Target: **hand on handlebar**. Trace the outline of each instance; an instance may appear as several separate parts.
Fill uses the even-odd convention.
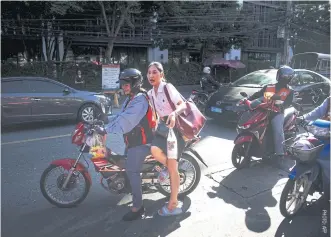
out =
[[[296,118],[296,123],[299,125],[304,127],[304,126],[308,124],[308,122],[303,118],[305,117],[301,116]]]
[[[94,127],[94,131],[101,135],[103,135],[107,134],[106,129],[102,126],[97,125],[95,126]]]
[[[246,98],[242,98],[244,99],[240,99],[238,103],[238,105],[245,104],[245,102],[249,99]]]

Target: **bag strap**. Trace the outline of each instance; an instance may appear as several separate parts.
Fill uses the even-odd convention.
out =
[[[153,95],[152,97],[152,102],[154,110],[154,113],[157,120],[158,120],[158,115],[157,114],[155,105]]]
[[[165,94],[167,98],[168,102],[172,108],[174,112],[176,110],[176,106],[175,105],[171,99],[167,88],[167,83],[164,87]]]
[[[174,111],[176,110],[176,106],[175,105],[171,99],[167,88],[167,84],[171,84],[169,83],[167,83],[164,87],[165,94],[167,98],[169,103]],[[180,95],[184,103],[185,103],[188,101],[178,92]]]
[[[128,97],[125,105],[123,109],[124,111],[128,105],[133,98],[130,98]]]

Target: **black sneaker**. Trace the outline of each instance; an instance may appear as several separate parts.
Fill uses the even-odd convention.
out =
[[[136,212],[130,211],[123,216],[122,220],[125,221],[131,221],[139,219],[141,219],[141,218],[145,212],[145,208],[143,206]]]

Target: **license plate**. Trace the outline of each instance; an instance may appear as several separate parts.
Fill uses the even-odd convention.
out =
[[[222,113],[222,109],[220,108],[215,107],[211,107],[211,111],[217,113]]]

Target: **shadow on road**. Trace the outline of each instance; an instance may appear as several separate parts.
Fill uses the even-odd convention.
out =
[[[322,197],[316,201],[307,203],[306,202],[306,206],[297,213],[297,215],[291,218],[284,218],[284,219],[279,226],[276,232],[275,237],[295,237],[299,236],[310,237],[323,237],[330,236],[330,204],[325,202]],[[327,211],[326,215],[327,219],[325,219],[327,223],[323,222],[323,210]],[[323,228],[324,225],[326,227],[327,233],[324,233]],[[304,222],[307,225],[303,225]]]
[[[66,237],[105,236],[128,237],[134,236],[143,237],[164,237],[178,228],[180,228],[180,222],[189,217],[191,213],[187,211],[191,205],[191,201],[187,196],[183,201],[183,206],[184,214],[171,217],[162,217],[157,214],[157,210],[161,208],[164,204],[166,199],[155,200],[145,199],[144,204],[146,208],[146,215],[143,219],[130,222],[125,222],[121,220],[123,215],[130,209],[127,205],[117,206],[118,198],[114,199],[104,198],[95,202],[84,203],[74,208],[62,209],[54,207],[45,208],[37,211],[33,211],[27,214],[21,215],[17,218],[11,220],[2,215],[2,237],[22,236],[29,237]]]
[[[192,215],[188,210],[191,204],[191,198],[185,197],[183,201],[183,214],[175,216],[166,217],[162,217],[157,214],[157,212],[167,200],[165,199],[158,200],[156,201],[148,199],[144,200],[144,204],[147,210],[146,215],[143,219],[129,223],[121,221],[118,221],[107,227],[110,228],[112,233],[116,233],[115,236],[128,237],[134,236],[143,237],[163,237],[167,236],[171,233],[177,229],[181,227],[180,222],[186,219]]]
[[[274,207],[277,205],[277,201],[273,196],[271,190],[285,174],[279,170],[262,163],[257,163],[252,167],[240,170],[235,170],[228,174],[229,170],[226,172],[217,174],[212,174],[212,179],[219,183],[218,187],[215,186],[211,188],[216,192],[210,192],[206,194],[211,198],[219,198],[232,205],[238,208],[246,210],[245,222],[248,229],[257,233],[261,233],[269,229],[271,222],[270,217],[265,207]],[[224,188],[232,193],[224,192]]]

